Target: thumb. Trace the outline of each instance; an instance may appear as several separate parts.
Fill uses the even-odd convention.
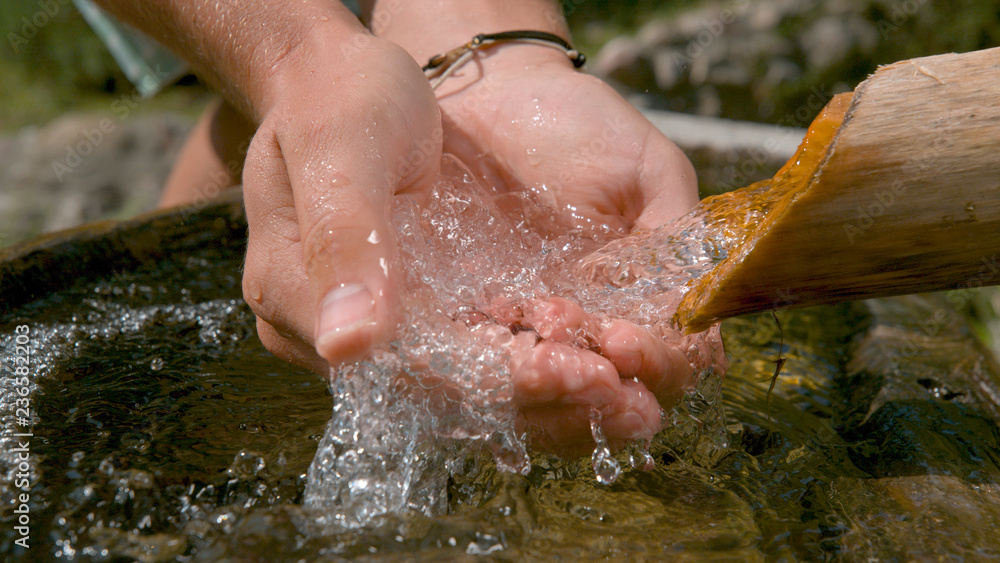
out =
[[[317,185],[303,186],[301,190],[294,190],[302,243],[303,260],[313,300],[316,304],[314,342],[318,354],[332,364],[355,360],[367,354],[374,345],[388,339],[394,330],[398,311],[396,291],[399,287],[395,262],[396,251],[395,242],[386,220],[386,198],[380,189],[353,184],[343,176]]]
[[[653,229],[688,213],[698,202],[698,185],[694,168],[687,156],[661,133],[649,125],[651,131],[647,138],[638,186],[643,198],[645,205],[635,223],[635,228]]]

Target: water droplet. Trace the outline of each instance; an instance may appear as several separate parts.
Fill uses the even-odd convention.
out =
[[[635,444],[630,452],[630,461],[633,468],[645,471],[651,471],[656,466],[653,458],[643,445]]]
[[[254,278],[247,281],[246,290],[246,297],[251,300],[257,303],[262,303],[262,284],[255,278]]]
[[[607,485],[614,483],[617,479],[620,473],[620,465],[613,457],[609,448],[601,426],[602,415],[597,409],[592,407],[590,415],[590,424],[593,438],[595,442],[595,447],[592,457],[592,466],[597,481],[602,484]]]
[[[233,478],[243,480],[251,479],[265,469],[266,463],[262,455],[256,452],[246,450],[242,450],[234,457],[234,461],[227,470],[227,475]]]

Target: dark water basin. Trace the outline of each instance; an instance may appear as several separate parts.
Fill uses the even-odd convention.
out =
[[[432,517],[404,513],[358,530],[317,530],[314,513],[302,506],[307,470],[330,415],[331,400],[324,381],[272,357],[256,339],[252,314],[240,298],[240,271],[246,226],[237,200],[192,212],[156,214],[121,224],[99,225],[0,251],[0,344],[4,359],[3,430],[0,551],[13,560],[247,561],[373,559],[458,559],[484,555],[500,559],[615,558],[663,560],[972,559],[1000,557],[1000,453],[998,372],[995,361],[969,335],[963,321],[937,296],[904,298],[780,313],[782,336],[769,314],[732,320],[723,325],[732,366],[716,404],[692,402],[678,414],[679,423],[652,446],[656,467],[651,471],[628,470],[611,486],[598,485],[586,460],[558,460],[537,456],[528,476],[498,473],[486,455],[466,459],[466,470],[448,481],[448,512]],[[30,425],[18,425],[14,369],[20,325],[28,327]],[[30,433],[28,484],[20,481],[14,433]],[[781,341],[787,362],[768,402],[768,379]],[[22,494],[28,494],[29,549],[17,528]],[[925,319],[942,319],[932,332]]]

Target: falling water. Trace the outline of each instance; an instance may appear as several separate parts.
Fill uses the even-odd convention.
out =
[[[401,195],[394,201],[393,216],[404,274],[403,318],[397,339],[362,362],[330,372],[334,412],[310,470],[305,503],[319,509],[321,525],[355,527],[407,509],[432,515],[445,507],[444,487],[452,465],[473,447],[487,447],[501,470],[525,474],[532,468],[525,437],[517,429],[510,370],[511,357],[502,344],[513,333],[492,323],[462,323],[468,315],[479,315],[497,305],[558,296],[578,302],[589,314],[625,319],[659,334],[672,333],[704,377],[718,364],[718,332],[681,337],[669,323],[679,298],[681,285],[725,256],[723,240],[708,233],[697,211],[668,227],[614,240],[612,235],[578,231],[556,235],[543,235],[554,218],[527,193],[496,193],[483,186],[456,161],[446,157],[443,177],[426,200]],[[603,435],[599,413],[595,408],[590,427],[596,444],[592,458],[597,481],[612,484],[622,470]],[[646,443],[627,447],[633,466],[652,466]]]

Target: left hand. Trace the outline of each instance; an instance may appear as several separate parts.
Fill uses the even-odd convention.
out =
[[[655,228],[685,213],[698,202],[694,170],[684,154],[635,109],[601,80],[577,71],[558,51],[534,46],[525,49],[513,44],[494,47],[490,56],[498,60],[466,65],[450,85],[447,80],[437,92],[444,126],[444,150],[459,157],[490,185],[501,190],[528,190],[555,213],[556,223],[545,227],[552,235],[575,230],[599,235],[608,230],[622,234],[641,228]],[[569,300],[549,299],[506,324],[531,327],[542,337],[530,352],[523,352],[512,368],[521,421],[539,447],[560,453],[584,453],[594,448],[589,425],[590,406],[602,412],[602,429],[614,448],[632,440],[649,440],[662,426],[658,408],[672,409],[694,384],[697,371],[685,354],[693,340],[678,333],[658,334],[623,320],[597,320]],[[597,344],[588,349],[565,338],[587,325]],[[528,62],[518,56],[542,56],[542,62]],[[709,341],[721,345],[716,333]],[[721,357],[721,349],[707,355]]]
[[[456,155],[495,188],[532,191],[561,218],[563,229],[601,229],[603,225],[622,233],[641,228],[654,228],[686,213],[698,202],[696,175],[687,157],[632,106],[603,81],[574,69],[563,54],[547,47],[512,43],[496,45],[484,52],[484,60],[470,62],[443,83],[437,93],[444,123],[444,151]]]
[[[513,42],[491,46],[448,78],[436,92],[442,113],[445,152],[455,154],[490,186],[501,191],[529,190],[552,211],[555,220],[543,228],[552,235],[571,231],[623,233],[660,226],[690,210],[698,201],[694,169],[683,153],[608,85],[575,69],[563,52],[544,46]],[[493,316],[507,326],[528,328],[538,335],[537,342],[515,339],[511,367],[520,423],[538,447],[570,455],[593,450],[589,415],[595,407],[602,415],[602,429],[613,447],[635,440],[648,440],[663,427],[658,409],[672,409],[695,381],[698,371],[713,364],[722,371],[725,361],[717,328],[700,341],[695,359],[686,355],[696,338],[668,330],[657,333],[627,321],[595,318],[574,303],[560,298],[513,305],[506,316],[496,311]],[[393,19],[380,35],[401,43],[419,62],[471,39],[459,24],[440,34],[421,26],[420,14]],[[477,30],[481,32],[545,28],[511,21],[502,10],[493,14],[508,21]],[[567,336],[584,330],[595,340],[585,345]],[[518,2],[510,5],[513,12],[532,3]]]

